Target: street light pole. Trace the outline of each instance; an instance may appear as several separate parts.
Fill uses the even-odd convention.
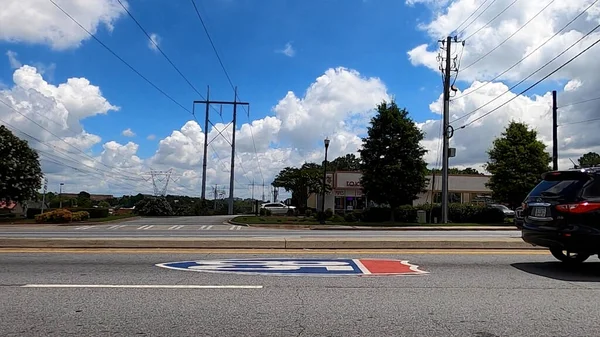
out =
[[[62,187],[64,184],[65,183],[60,183],[59,188],[59,208],[62,209]]]
[[[321,206],[322,215],[320,221],[321,224],[325,224],[325,206],[326,188],[326,184],[327,162],[327,154],[330,141],[327,137],[324,141],[325,151],[325,155],[323,173],[322,195]]]

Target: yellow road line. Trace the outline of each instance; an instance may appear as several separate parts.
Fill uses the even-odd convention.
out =
[[[289,254],[304,255],[337,255],[341,254],[372,255],[386,255],[403,254],[407,255],[411,254],[416,255],[548,255],[549,251],[543,250],[473,250],[449,249],[413,250],[409,249],[389,250],[351,250],[347,249],[325,250],[292,250],[270,249],[97,249],[91,248],[87,249],[51,248],[0,248],[0,254],[21,253],[62,253],[85,254],[221,254],[244,255],[252,254],[275,255]]]

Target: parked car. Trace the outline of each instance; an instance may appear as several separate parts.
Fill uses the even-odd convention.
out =
[[[515,211],[514,211],[510,209],[506,206],[501,204],[490,204],[489,207],[500,209],[503,212],[505,217],[511,218],[515,217]]]
[[[265,209],[270,210],[273,215],[277,214],[277,215],[293,213],[295,211],[296,207],[292,206],[289,206],[283,203],[267,203],[261,205],[261,208]]]
[[[523,219],[522,238],[525,242],[538,246],[547,247],[555,258],[568,264],[580,264],[592,256],[600,253],[600,167],[593,168],[548,172],[542,175],[542,180],[529,194],[523,202]]]

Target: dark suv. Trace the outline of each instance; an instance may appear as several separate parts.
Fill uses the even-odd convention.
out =
[[[548,172],[542,175],[542,181],[531,191],[522,204],[522,215],[523,219],[522,238],[525,242],[538,246],[547,247],[555,258],[566,263],[573,264],[581,263],[591,256],[600,253],[600,167]]]

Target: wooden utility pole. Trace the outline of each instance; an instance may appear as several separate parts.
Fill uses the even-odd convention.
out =
[[[552,155],[553,163],[553,170],[556,171],[558,170],[558,134],[557,136],[558,127],[557,98],[557,91],[553,89],[552,94],[552,106],[553,128],[553,157]]]

